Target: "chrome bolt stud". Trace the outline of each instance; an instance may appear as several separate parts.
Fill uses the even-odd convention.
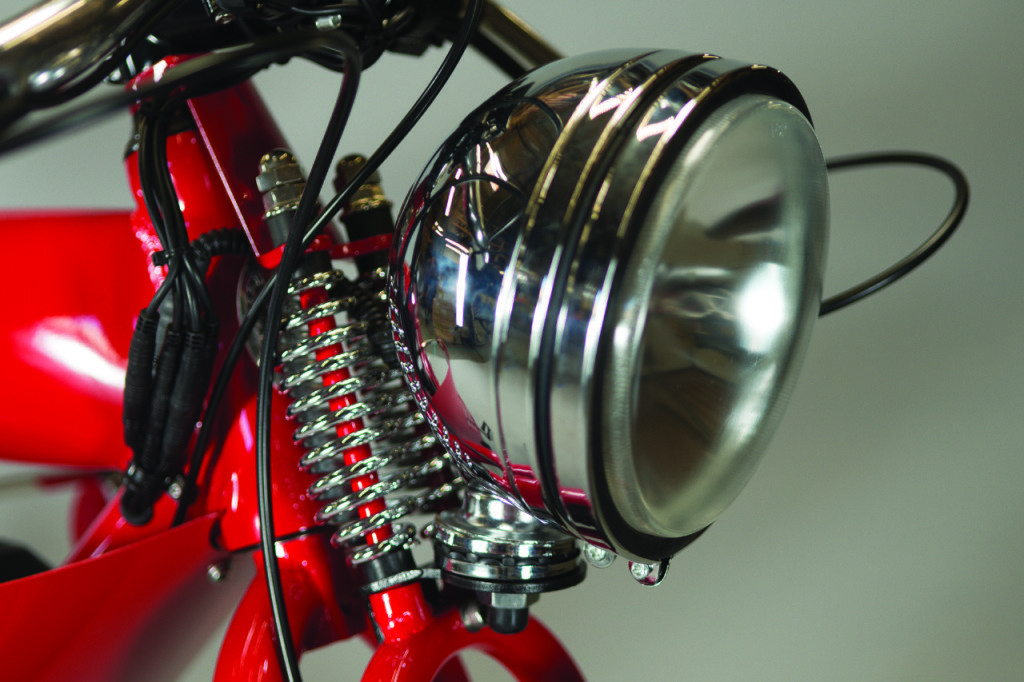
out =
[[[316,19],[314,23],[317,30],[322,31],[330,31],[338,29],[342,26],[343,20],[342,16],[340,14],[334,15],[322,16]]]
[[[583,551],[584,557],[588,563],[596,568],[605,568],[609,566],[614,562],[616,555],[612,552],[608,550],[589,543],[584,543]]]
[[[215,584],[224,582],[226,580],[228,571],[230,564],[228,560],[223,561],[210,564],[207,568],[207,576],[210,581]]]
[[[667,572],[669,563],[669,559],[667,558],[657,563],[650,563],[629,561],[629,567],[630,573],[637,582],[642,585],[651,587],[659,585],[663,580]]]
[[[183,482],[180,478],[174,480],[169,486],[167,492],[170,497],[175,500],[179,500],[183,494],[184,488]]]
[[[477,600],[471,600],[462,605],[460,609],[460,615],[464,628],[469,632],[474,633],[480,631],[486,624],[486,619],[483,606]]]

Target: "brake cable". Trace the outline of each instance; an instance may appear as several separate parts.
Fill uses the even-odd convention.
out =
[[[291,638],[275,546],[272,507],[272,488],[269,471],[272,375],[276,353],[276,340],[280,330],[282,313],[289,280],[302,254],[333,216],[400,143],[434,100],[447,82],[468,46],[482,13],[483,0],[474,0],[464,19],[458,35],[431,81],[406,115],[339,195],[335,197],[303,234],[303,227],[311,217],[337,141],[328,149],[328,143],[335,132],[341,138],[336,118],[348,114],[341,107],[345,86],[339,96],[339,102],[313,165],[289,234],[274,281],[265,285],[272,288],[266,318],[257,389],[256,442],[260,541],[265,573],[285,678],[293,682],[301,680],[297,658]]]

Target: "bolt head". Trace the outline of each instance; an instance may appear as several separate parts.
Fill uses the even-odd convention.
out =
[[[183,491],[183,486],[181,482],[176,480],[169,485],[168,490],[168,494],[172,499],[177,500],[181,498]]]
[[[474,633],[479,631],[486,625],[486,621],[483,606],[478,602],[473,599],[463,604],[460,610],[460,614],[463,626],[469,632]]]
[[[590,564],[596,568],[605,568],[609,566],[614,562],[616,555],[612,552],[606,549],[588,543],[584,543],[583,551],[584,557]]]
[[[210,581],[214,583],[221,583],[225,581],[227,577],[227,573],[229,565],[227,561],[210,564],[207,568],[207,576]]]
[[[651,587],[659,585],[664,578],[667,572],[670,560],[666,558],[660,562],[651,564],[643,562],[638,562],[630,561],[629,564],[630,573],[636,581],[642,585]]]
[[[653,567],[649,564],[638,562],[630,562],[630,571],[633,577],[638,581],[643,581],[650,575]]]

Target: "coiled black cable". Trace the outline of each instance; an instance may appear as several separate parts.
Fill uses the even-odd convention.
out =
[[[165,278],[148,306],[140,314],[130,348],[126,371],[123,415],[124,437],[133,454],[120,500],[121,511],[127,521],[140,525],[150,522],[153,506],[171,478],[182,471],[188,447],[209,383],[219,323],[203,272],[199,272],[189,241],[187,228],[169,172],[167,154],[168,122],[185,101],[179,94],[166,99],[149,101],[140,106],[138,164],[144,204],[163,250],[161,254],[168,267]],[[161,326],[161,306],[168,296],[173,304],[161,340],[157,339]]]

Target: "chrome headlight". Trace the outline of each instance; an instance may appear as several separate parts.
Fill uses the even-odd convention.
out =
[[[663,51],[638,53],[616,51],[556,62],[513,82],[470,115],[433,157],[406,202],[391,255],[392,315],[404,370],[428,418],[467,476],[593,543],[637,559],[658,560],[672,555],[715,519],[746,483],[781,415],[819,306],[828,212],[826,168],[802,99],[790,81],[775,70],[711,57]]]

